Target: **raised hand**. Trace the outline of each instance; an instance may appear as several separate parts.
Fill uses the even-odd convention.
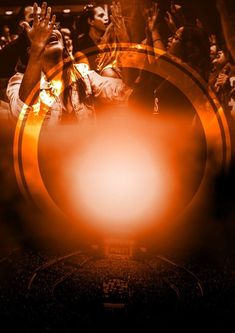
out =
[[[229,75],[228,75],[224,73],[220,73],[218,76],[218,77],[215,84],[216,91],[218,91],[220,87],[225,85],[229,78]]]
[[[170,11],[174,18],[176,19],[178,26],[182,26],[185,25],[185,18],[183,13],[183,9],[182,6],[179,5],[174,3],[174,1],[171,1]]]
[[[150,9],[148,18],[147,19],[147,24],[148,30],[152,33],[157,27],[159,15],[159,8],[157,3],[155,3],[151,9]]]
[[[129,37],[126,28],[124,20],[124,18],[122,15],[121,6],[120,2],[117,2],[113,1],[111,7],[111,14],[110,18],[112,23],[117,37],[119,42],[129,42]]]
[[[173,33],[175,33],[177,29],[177,27],[172,15],[168,10],[166,13],[165,20],[168,26],[169,30]]]
[[[45,48],[48,39],[51,36],[56,19],[56,17],[54,14],[51,19],[51,7],[47,7],[47,3],[43,2],[41,9],[40,19],[38,13],[38,4],[34,2],[33,11],[33,24],[31,28],[27,21],[22,23],[26,31],[31,44],[31,48],[36,48],[42,50]]]
[[[111,22],[106,29],[104,34],[101,39],[100,44],[100,46],[110,43],[110,36],[113,32],[114,28],[113,23]]]
[[[51,8],[47,7],[47,3],[45,1],[42,5],[40,19],[38,13],[38,7],[37,3],[34,4],[33,9],[33,24],[31,28],[27,22],[23,22],[23,25],[26,31],[31,44],[29,55],[29,60],[21,83],[19,91],[19,96],[21,100],[28,105],[32,105],[37,102],[39,95],[39,89],[40,85],[41,73],[43,70],[43,56],[46,45],[52,33],[56,18],[54,14],[50,22],[51,14]],[[34,95],[32,97],[32,91],[34,91]]]
[[[159,28],[160,27],[159,16],[160,11],[159,7],[157,3],[154,3],[152,7],[148,10],[148,15],[146,23],[146,43],[150,45],[158,48],[164,50],[165,48],[162,42],[162,41]]]

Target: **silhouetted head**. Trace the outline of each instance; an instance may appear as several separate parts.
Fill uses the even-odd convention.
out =
[[[106,29],[109,22],[109,20],[108,16],[106,12],[101,6],[97,6],[92,4],[89,4],[84,7],[83,11],[79,17],[77,18],[76,25],[76,29],[77,29],[79,33],[89,33],[90,29],[92,28],[102,33],[104,33]]]

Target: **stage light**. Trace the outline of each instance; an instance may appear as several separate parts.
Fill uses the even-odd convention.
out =
[[[68,14],[72,11],[68,8],[64,9],[63,8],[63,12],[64,14]]]
[[[169,171],[168,163],[164,158],[161,147],[156,148],[156,143],[147,137],[146,133],[141,133],[134,128],[130,132],[125,130],[117,132],[106,131],[104,126],[103,133],[94,138],[94,140],[90,139],[88,145],[79,152],[75,153],[73,157],[69,159],[64,168],[69,175],[66,182],[68,186],[70,194],[70,201],[72,204],[72,210],[77,210],[77,214],[81,216],[81,214],[96,227],[108,231],[120,231],[135,230],[146,226],[153,216],[161,215],[167,204],[167,199],[172,186],[172,176]]]
[[[11,10],[7,10],[6,12],[5,10],[5,15],[8,15],[9,16],[13,14],[13,11]]]

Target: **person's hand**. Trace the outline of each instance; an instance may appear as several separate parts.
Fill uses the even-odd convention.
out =
[[[113,23],[111,22],[107,27],[104,34],[101,39],[100,43],[101,47],[102,45],[106,46],[105,45],[110,43],[110,36],[113,35],[114,27]]]
[[[151,33],[156,29],[157,29],[159,14],[159,8],[157,3],[154,3],[153,7],[150,9],[149,14],[147,20],[147,26],[150,33]]]
[[[166,13],[165,20],[169,29],[172,33],[175,33],[177,31],[177,27],[172,15],[168,10]]]
[[[176,19],[178,26],[182,26],[185,25],[185,18],[183,12],[183,10],[182,6],[179,5],[174,3],[174,1],[171,1],[170,11],[173,17]]]
[[[126,28],[124,20],[124,18],[122,15],[121,6],[120,2],[117,2],[113,1],[111,7],[111,14],[110,18],[113,25],[114,30],[116,34],[117,38],[119,42],[129,42],[129,37]]]
[[[225,84],[227,81],[229,77],[227,74],[221,73],[220,73],[216,81],[216,82],[215,86],[218,87],[225,85]]]
[[[47,7],[47,3],[43,2],[41,9],[40,19],[38,16],[38,7],[37,3],[34,3],[33,10],[33,24],[31,28],[28,22],[24,22],[22,23],[26,31],[31,44],[31,48],[35,48],[39,50],[43,50],[45,48],[46,44],[52,33],[54,25],[56,20],[56,16],[54,14],[51,19],[51,7]]]

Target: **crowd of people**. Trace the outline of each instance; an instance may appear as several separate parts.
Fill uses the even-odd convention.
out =
[[[163,10],[159,1],[133,1],[129,3],[114,1],[109,8],[99,5],[87,4],[74,23],[73,29],[67,26],[60,26],[50,7],[44,2],[40,8],[37,4],[25,7],[22,19],[18,22],[19,30],[17,34],[11,34],[11,27],[5,26],[0,41],[0,120],[3,114],[16,121],[22,111],[37,119],[38,115],[45,117],[45,123],[53,125],[72,123],[93,122],[99,108],[108,105],[120,108],[139,105],[149,115],[163,115],[172,103],[182,110],[191,111],[189,104],[168,82],[168,78],[174,74],[168,73],[166,78],[161,78],[142,68],[156,68],[162,54],[188,70],[208,87],[208,91],[212,91],[222,105],[231,133],[234,127],[235,107],[235,32],[232,18],[224,0],[216,0],[223,30],[223,41],[215,34],[208,34],[200,19],[189,18],[181,5],[172,2],[167,11]],[[187,301],[197,299],[199,309],[204,291],[197,277],[188,270],[160,258],[129,260],[96,259],[81,255],[71,265],[64,265],[65,261],[56,261],[57,268],[43,264],[41,257],[32,260],[30,255],[28,260],[33,269],[31,280],[22,278],[20,268],[13,283],[17,289],[19,280],[27,287],[28,293],[48,289],[43,289],[43,283],[53,285],[53,300],[58,301],[60,309],[64,310],[60,304],[69,304],[73,298],[77,317],[77,303],[82,310],[85,302],[99,305],[107,298],[121,298],[130,305],[130,313],[142,313],[145,303],[150,309],[156,309],[155,305],[162,307],[161,300],[172,300],[173,305],[180,303],[187,305]],[[35,223],[35,211],[30,218],[27,211],[25,214],[14,194],[15,188],[10,186],[13,172],[9,167],[12,146],[5,158],[0,169],[5,190],[1,196],[2,202],[7,203],[1,213],[6,224],[12,226],[10,222],[26,217]],[[144,56],[136,66],[135,52],[128,59],[130,67],[123,67],[124,54],[122,48],[130,50],[134,44],[135,50],[143,51]],[[12,300],[7,294],[11,285],[1,286],[6,288],[5,299]],[[215,290],[217,292],[223,283],[218,280]],[[36,314],[44,305],[35,306]],[[26,300],[23,287],[21,299]],[[229,211],[227,201],[223,208]],[[203,276],[207,284],[207,271]],[[9,262],[9,273],[13,272]],[[38,264],[42,264],[42,269],[38,269]],[[52,284],[50,277],[56,278]],[[9,149],[6,142],[4,150]],[[38,285],[42,288],[30,288]],[[16,257],[15,264],[20,263]],[[84,318],[89,318],[85,312]],[[146,317],[150,314],[146,311]]]
[[[169,10],[165,12],[157,2],[147,1],[142,2],[134,1],[134,10],[131,12],[127,4],[113,1],[109,9],[100,5],[87,4],[74,22],[73,27],[60,27],[50,7],[44,2],[41,8],[36,4],[24,8],[23,16],[19,23],[19,34],[12,35],[9,27],[5,26],[2,33],[1,42],[0,61],[5,64],[0,71],[1,78],[7,80],[7,87],[2,84],[1,99],[10,105],[10,114],[17,118],[23,105],[34,106],[37,114],[47,95],[54,99],[46,111],[48,118],[52,118],[55,124],[69,118],[81,119],[95,117],[94,101],[98,98],[111,103],[115,101],[132,103],[136,98],[138,103],[147,105],[150,113],[158,112],[164,97],[161,97],[161,83],[143,70],[124,70],[122,62],[121,43],[136,43],[142,48],[148,46],[162,51],[180,63],[185,64],[201,77],[215,94],[223,107],[228,122],[232,124],[235,110],[234,47],[232,35],[233,27],[224,1],[217,1],[217,6],[219,10],[224,34],[223,42],[214,34],[209,35],[198,17],[194,21],[185,14],[183,6],[171,2]],[[50,73],[57,65],[61,69],[55,74]],[[135,11],[140,12],[139,19],[135,20]],[[159,54],[156,54],[154,62],[158,64]],[[147,55],[145,62],[153,62]],[[39,89],[32,94],[33,89],[38,85]],[[164,107],[160,108],[160,112],[164,113]],[[146,23],[141,26],[140,19]]]
[[[129,51],[134,44],[136,50],[144,51],[141,60],[153,69],[158,66],[162,53],[170,59],[192,71],[193,75],[198,76],[217,97],[222,105],[232,131],[235,96],[234,56],[233,23],[223,0],[217,2],[224,34],[223,44],[217,35],[209,35],[198,18],[194,22],[181,5],[172,3],[168,11],[164,11],[160,3],[149,1],[133,1],[133,8],[123,2],[113,2],[109,8],[98,5],[87,4],[76,20],[74,30],[67,26],[60,27],[50,7],[44,2],[40,8],[37,4],[25,8],[19,24],[19,36],[0,49],[0,62],[5,65],[0,67],[1,88],[0,103],[0,113],[16,121],[22,110],[29,112],[35,118],[45,116],[45,123],[51,124],[93,122],[100,108],[109,105],[124,109],[127,105],[140,107],[143,112],[150,115],[164,115],[173,104],[173,112],[178,109],[194,115],[191,105],[173,85],[168,83],[168,79],[174,73],[168,73],[165,79],[141,69],[143,62],[132,68],[121,67],[125,55],[122,51],[123,44]],[[5,154],[2,166],[2,173],[5,182],[10,169],[9,164],[13,162],[7,157],[12,155],[12,146],[5,145],[5,150],[9,148],[9,153]],[[130,61],[137,62],[131,53]]]

